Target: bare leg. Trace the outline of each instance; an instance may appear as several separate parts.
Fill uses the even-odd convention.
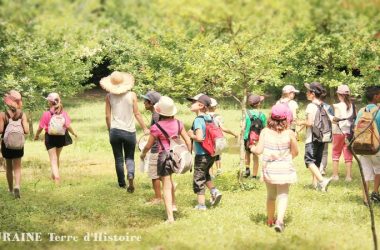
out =
[[[363,201],[366,203],[368,203],[368,201],[365,194],[365,189],[366,189],[368,193],[369,189],[369,181],[366,181],[365,184],[365,186],[362,186],[363,196]]]
[[[6,159],[6,174],[7,178],[8,186],[10,192],[13,192],[13,173],[12,160],[10,159]]]
[[[251,153],[246,151],[245,154],[245,164],[246,168],[250,168],[250,159]]]
[[[331,176],[335,179],[333,180],[338,180],[339,178],[339,161],[334,160],[333,163],[333,176]]]
[[[172,206],[176,207],[175,191],[175,186],[171,175],[170,174],[170,179],[171,185],[172,189],[171,187],[172,199]]]
[[[375,175],[374,184],[374,191],[378,193],[379,193],[380,179],[380,174],[376,174],[378,175]]]
[[[154,191],[155,195],[155,199],[160,200],[162,199],[161,192],[161,183],[160,179],[152,179],[152,184]]]
[[[172,192],[172,182],[170,176],[164,176],[163,178],[162,176],[163,183],[163,187],[164,201],[167,215],[168,221],[174,221],[172,205],[173,204],[172,197],[173,197]]]
[[[256,154],[252,154],[253,160],[253,176],[255,176],[256,177],[258,173],[259,165],[259,159],[257,155]]]
[[[273,224],[274,222],[275,210],[277,191],[275,185],[267,183],[266,182],[267,192],[267,200],[266,204],[267,208],[267,219],[269,223]]]
[[[52,148],[48,150],[49,157],[50,159],[51,167],[52,177],[56,184],[59,184],[60,177],[59,174],[58,163],[57,152],[57,148]]]
[[[21,158],[16,158],[18,159],[13,159],[13,168],[15,183],[14,188],[16,188],[20,189],[21,177]]]
[[[346,181],[351,181],[352,179],[352,162],[346,162]]]
[[[323,180],[323,178],[320,172],[318,167],[314,164],[309,164],[309,166],[308,167],[313,176],[314,177],[315,177],[318,182],[319,180],[319,182]]]

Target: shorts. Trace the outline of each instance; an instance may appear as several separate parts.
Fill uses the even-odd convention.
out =
[[[45,146],[47,150],[54,148],[62,148],[60,147],[66,146],[65,143],[65,135],[50,135],[47,133],[45,133]]]
[[[167,160],[167,156],[168,152],[167,151],[163,151],[158,154],[157,167],[157,175],[161,177],[168,176],[169,176],[174,173],[172,163],[173,165],[173,162],[169,160]]]
[[[220,161],[221,159],[221,155],[217,155],[216,157],[215,155],[215,161]]]
[[[305,146],[305,152],[304,159],[307,169],[310,164],[314,164],[318,167],[320,166],[322,159],[324,148],[324,144],[326,143],[320,142],[313,142],[309,143],[306,143]]]
[[[211,177],[209,173],[210,168],[213,166],[215,159],[216,158],[206,154],[207,155],[196,155],[195,158],[194,168],[193,183],[193,192],[199,195],[203,195],[205,194],[205,190],[206,182],[211,181]]]
[[[365,180],[366,181],[373,181],[375,176],[376,175],[380,175],[380,152],[379,152],[375,155],[373,155],[359,156],[359,159],[362,165],[363,172]]]
[[[6,147],[3,140],[1,142],[1,151],[3,158],[8,159],[13,159],[22,158],[24,154],[24,148],[20,149],[10,149],[6,148]]]
[[[158,153],[151,153],[149,154],[148,165],[148,176],[152,179],[159,179],[159,177],[157,173],[158,167]]]

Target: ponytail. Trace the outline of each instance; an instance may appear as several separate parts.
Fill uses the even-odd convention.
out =
[[[63,108],[63,106],[61,102],[57,103],[59,104],[54,105],[54,113],[56,114],[60,114],[62,112]]]
[[[350,99],[350,95],[346,94],[340,94],[343,98],[343,100],[347,107],[346,109],[347,111],[351,108],[352,104],[351,100]]]

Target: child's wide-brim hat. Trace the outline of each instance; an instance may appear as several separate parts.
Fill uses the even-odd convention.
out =
[[[154,106],[155,111],[159,114],[165,116],[169,116],[167,117],[173,116],[177,113],[177,109],[175,105],[173,100],[169,97],[165,96],[162,96],[158,102]]]
[[[100,80],[100,86],[107,91],[113,94],[122,94],[127,92],[133,88],[134,84],[134,78],[131,74],[123,72],[115,71],[110,75],[106,77],[105,77]]]

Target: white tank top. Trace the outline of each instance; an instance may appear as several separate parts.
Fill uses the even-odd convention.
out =
[[[133,109],[133,101],[132,97],[131,92],[127,92],[127,93],[119,95],[109,94],[109,98],[111,109],[111,129],[114,128],[131,132],[136,132],[135,123]]]

